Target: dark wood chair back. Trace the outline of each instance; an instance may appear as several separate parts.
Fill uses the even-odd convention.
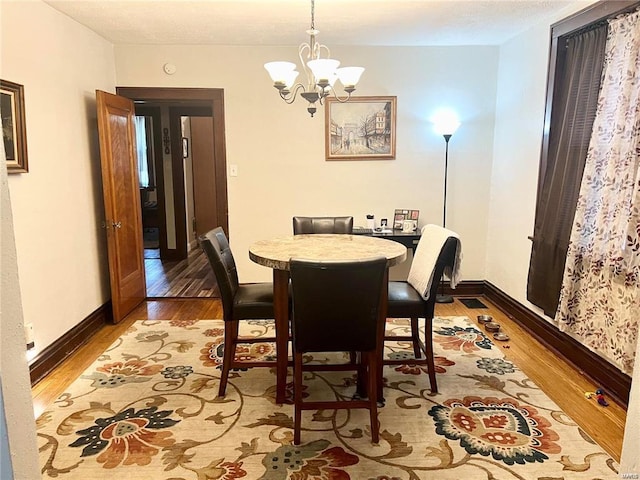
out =
[[[331,217],[313,217],[293,216],[293,231],[294,235],[303,234],[353,234],[353,216]]]
[[[370,351],[376,348],[376,332],[382,284],[386,266],[386,258],[377,258],[372,260],[348,262],[322,262],[294,259],[290,262],[293,308],[293,320],[292,324],[294,347],[297,351],[312,352]]]
[[[298,259],[291,259],[290,264],[293,305],[293,323],[292,327],[294,366],[294,444],[300,444],[302,410],[365,408],[369,410],[372,442],[379,443],[379,428],[377,416],[377,362],[382,353],[382,346],[377,337],[380,318],[379,311],[387,261],[382,257],[368,260],[349,262],[321,262]],[[337,370],[358,370],[358,393],[368,399],[346,400],[342,399],[318,401],[302,400],[303,370]],[[305,352],[345,352],[360,352],[360,362],[334,365],[305,365],[302,360]]]
[[[228,240],[222,228],[218,227],[199,237],[199,242],[206,255],[213,270],[220,290],[224,313],[225,320],[230,320],[233,314],[234,298],[239,287],[238,275],[234,258],[230,248]]]

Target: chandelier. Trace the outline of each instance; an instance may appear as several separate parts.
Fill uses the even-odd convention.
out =
[[[298,92],[308,103],[307,110],[312,118],[316,110],[316,102],[322,105],[324,98],[333,93],[338,101],[343,103],[349,100],[365,68],[359,67],[346,67],[338,68],[341,62],[330,58],[329,48],[317,42],[315,37],[320,32],[315,29],[314,12],[314,0],[311,0],[311,28],[305,32],[310,36],[309,43],[302,43],[299,47],[299,58],[307,77],[306,86],[301,83],[295,83],[298,73],[295,63],[283,61],[268,62],[264,65],[274,83],[274,87],[278,90],[280,97],[288,104],[294,103]],[[336,80],[340,81],[347,95],[339,98],[334,89]],[[323,50],[327,58],[321,57]]]

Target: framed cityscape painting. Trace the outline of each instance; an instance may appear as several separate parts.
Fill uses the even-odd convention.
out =
[[[370,96],[368,97],[351,97],[347,102],[342,103],[334,97],[326,97],[325,102],[325,148],[327,160],[356,160],[379,159],[395,159],[396,143],[396,96]]]

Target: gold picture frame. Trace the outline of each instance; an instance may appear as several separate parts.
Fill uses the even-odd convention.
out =
[[[23,85],[4,80],[0,80],[0,112],[2,128],[2,135],[5,149],[7,169],[8,173],[28,173],[28,167],[24,98],[24,89]]]
[[[358,160],[381,159],[395,159],[396,145],[396,122],[397,96],[364,96],[362,97],[351,97],[348,102],[342,103],[334,97],[328,97],[324,100],[325,104],[325,146],[326,160]]]

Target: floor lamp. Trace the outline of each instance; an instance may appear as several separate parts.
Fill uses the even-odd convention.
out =
[[[443,199],[443,216],[442,227],[446,228],[447,187],[448,165],[448,158],[449,142],[452,136],[460,125],[456,115],[452,112],[448,111],[443,111],[436,115],[434,122],[436,132],[442,135],[445,141],[445,153],[444,176]],[[453,296],[444,294],[444,281],[441,280],[439,292],[436,296],[436,303],[453,303]]]

